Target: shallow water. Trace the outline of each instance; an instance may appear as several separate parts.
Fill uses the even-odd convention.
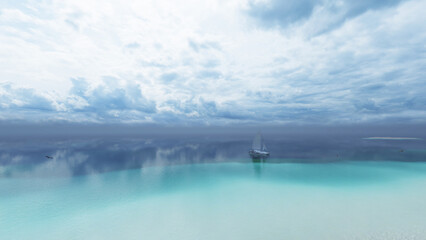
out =
[[[189,137],[177,139],[167,138],[56,139],[3,141],[0,146],[0,239],[230,239],[426,239],[426,162],[424,157],[423,141],[402,141],[394,142],[362,140],[358,138],[322,141],[315,139],[269,139],[269,146],[272,156],[264,163],[255,163],[247,158],[247,149],[251,140],[240,137],[214,139]],[[54,157],[49,160],[45,155]]]

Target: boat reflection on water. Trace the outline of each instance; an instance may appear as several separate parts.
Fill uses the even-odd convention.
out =
[[[254,176],[258,178],[260,178],[262,175],[262,173],[265,167],[265,163],[262,161],[256,160],[254,160],[252,161],[253,165]]]
[[[270,154],[267,149],[264,141],[262,136],[260,132],[258,132],[252,143],[252,147],[249,151],[249,154],[252,159],[253,162],[263,162],[268,158]]]
[[[98,137],[80,137],[56,136],[51,138],[33,137],[0,138],[0,178],[37,177],[67,177],[98,174],[123,170],[175,165],[221,163],[251,163],[258,174],[272,168],[271,163],[325,163],[347,161],[381,161],[424,162],[426,158],[426,151],[423,140],[376,140],[365,139],[358,136],[344,135],[331,136],[318,134],[290,135],[268,134],[268,147],[273,153],[273,157],[270,156],[260,133],[253,139],[247,133],[239,135],[214,135],[210,136],[178,135],[135,137],[112,136]],[[249,144],[252,143],[252,148],[247,155]]]
[[[254,173],[256,177],[260,178],[262,174],[263,169],[265,166],[264,164],[269,156],[270,155],[268,150],[267,149],[261,133],[259,132],[258,132],[252,143],[252,147],[249,151],[249,154],[252,160],[253,164]]]

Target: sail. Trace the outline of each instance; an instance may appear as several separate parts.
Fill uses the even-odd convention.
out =
[[[254,150],[261,150],[263,145],[264,145],[263,142],[262,135],[261,137],[260,131],[256,136],[253,141],[252,148]]]
[[[265,143],[263,142],[262,152],[263,151],[265,151],[266,153],[267,149]]]

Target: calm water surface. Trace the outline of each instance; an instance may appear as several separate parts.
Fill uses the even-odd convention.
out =
[[[249,239],[426,239],[426,146],[424,140],[368,140],[358,136],[265,136],[267,145],[271,152],[271,158],[262,163],[252,162],[247,155],[253,136],[201,136],[162,136],[136,137],[75,137],[71,139],[63,137],[39,138],[35,137],[2,139],[0,143],[0,239]]]

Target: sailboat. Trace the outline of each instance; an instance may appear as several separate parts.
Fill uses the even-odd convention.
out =
[[[249,150],[249,155],[254,159],[261,159],[269,157],[269,153],[267,149],[262,136],[260,132],[259,131],[253,141],[252,147],[253,148]]]

